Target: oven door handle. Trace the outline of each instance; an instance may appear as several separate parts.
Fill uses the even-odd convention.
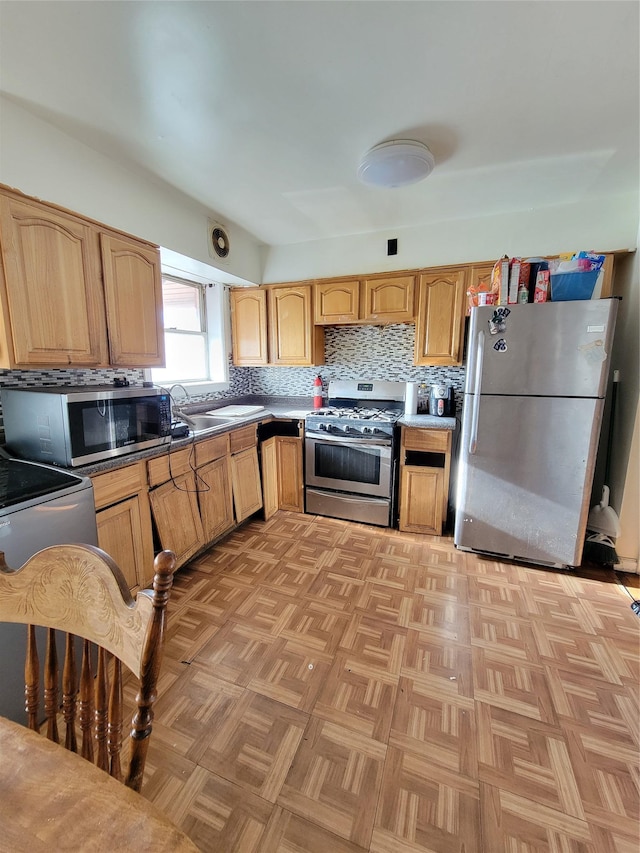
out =
[[[329,435],[318,435],[314,433],[306,433],[305,438],[310,441],[318,441],[322,442],[326,441],[343,444],[363,445],[372,447],[390,447],[392,443],[391,439],[377,438],[370,439],[366,438],[345,437]]]
[[[340,501],[346,503],[352,503],[360,505],[366,503],[371,505],[376,504],[384,505],[389,503],[389,499],[381,497],[373,497],[368,495],[358,494],[357,495],[344,493],[340,493],[339,496]],[[323,494],[331,494],[326,492]]]

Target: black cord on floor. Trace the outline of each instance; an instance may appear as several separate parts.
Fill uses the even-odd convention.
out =
[[[633,595],[626,585],[622,580],[616,571],[615,576],[617,581],[620,586],[622,586],[625,591],[629,596],[631,598],[632,602],[630,606],[636,615],[640,616],[640,600],[635,599]]]

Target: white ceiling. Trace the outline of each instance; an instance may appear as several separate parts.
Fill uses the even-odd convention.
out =
[[[171,185],[267,244],[280,245],[542,207],[637,190],[639,151],[639,2],[463,2],[428,0],[284,2],[188,2],[17,2],[2,0],[0,7],[0,90],[98,151]],[[411,187],[383,190],[360,185],[355,175],[359,159],[366,149],[393,137],[424,141],[434,153],[437,167],[428,179]]]

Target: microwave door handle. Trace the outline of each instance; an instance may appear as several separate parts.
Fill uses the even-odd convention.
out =
[[[469,442],[469,455],[475,455],[477,448],[477,444],[479,413],[481,392],[483,360],[484,354],[485,334],[482,329],[477,336],[477,342],[474,389],[471,428]]]

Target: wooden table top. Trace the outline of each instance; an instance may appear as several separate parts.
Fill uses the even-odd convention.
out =
[[[199,849],[146,799],[75,754],[22,726],[0,716],[0,849],[20,853],[50,853],[61,850],[78,851],[144,851],[182,853],[194,853]]]

